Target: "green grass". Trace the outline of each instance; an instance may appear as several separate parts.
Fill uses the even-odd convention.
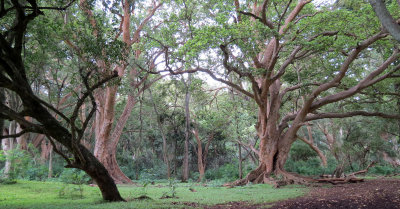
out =
[[[195,203],[199,206],[204,205],[211,205],[236,201],[246,201],[252,203],[264,203],[282,200],[303,195],[309,189],[302,187],[286,187],[279,189],[274,189],[269,185],[250,185],[242,187],[230,188],[215,186],[199,186],[180,183],[176,184],[176,196],[179,198],[167,199],[160,199],[163,193],[171,191],[167,183],[158,183],[146,187],[146,193],[153,200],[134,200],[132,199],[139,196],[144,192],[143,187],[137,186],[119,186],[119,190],[124,198],[130,201],[122,203],[111,203],[103,202],[101,196],[99,189],[95,187],[84,186],[84,198],[74,195],[69,195],[59,196],[59,191],[65,184],[56,182],[19,181],[15,184],[5,185],[0,185],[0,208],[50,208],[94,208],[98,209],[102,208],[106,209],[113,208],[123,209],[130,208],[187,208],[189,206],[182,204],[186,202]],[[197,192],[191,192],[188,188],[194,188]],[[77,187],[76,185],[69,185],[70,188]],[[77,191],[72,194],[80,194]]]

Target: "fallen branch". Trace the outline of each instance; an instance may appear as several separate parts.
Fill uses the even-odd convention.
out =
[[[343,178],[324,178],[316,179],[315,181],[319,183],[330,183],[336,185],[336,184],[353,183],[363,182],[364,180],[363,178],[359,178],[355,177],[356,175],[363,174],[367,172],[368,172],[369,168],[374,166],[376,163],[377,162],[373,162],[369,165],[368,165],[366,169],[355,172],[349,174]],[[323,177],[325,177],[324,175]]]

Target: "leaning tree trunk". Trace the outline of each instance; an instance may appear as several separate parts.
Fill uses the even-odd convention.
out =
[[[86,172],[97,184],[102,194],[103,199],[109,201],[124,201],[120,194],[114,181],[107,170],[95,156],[83,145],[78,142],[74,142],[72,136],[68,130],[64,127],[35,99],[31,99],[33,94],[32,92],[28,92],[27,95],[22,95],[24,106],[31,116],[41,123],[43,127],[46,127],[46,133],[49,137],[49,141],[53,138],[67,148],[74,155],[74,162],[66,167],[78,168]]]

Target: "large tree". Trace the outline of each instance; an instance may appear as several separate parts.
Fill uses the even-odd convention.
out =
[[[28,25],[40,15],[44,15],[43,10],[65,10],[71,5],[73,1],[64,7],[39,7],[37,1],[31,0],[23,3],[16,1],[1,1],[0,8],[0,20],[2,24],[6,24],[1,28],[0,41],[0,87],[16,94],[22,102],[22,110],[20,111],[10,107],[2,102],[0,105],[0,118],[12,121],[16,121],[20,125],[22,130],[19,133],[11,135],[3,135],[2,138],[17,137],[27,132],[31,132],[43,134],[47,136],[49,141],[54,145],[55,141],[60,142],[68,151],[68,155],[56,150],[67,162],[66,167],[80,169],[86,172],[98,185],[101,191],[104,200],[113,201],[123,201],[113,180],[106,169],[87,148],[80,143],[85,130],[89,123],[96,109],[96,104],[92,93],[96,89],[100,87],[113,78],[117,76],[117,71],[106,75],[96,73],[97,69],[94,65],[90,70],[81,68],[77,70],[82,82],[82,94],[78,99],[69,117],[64,114],[48,103],[44,101],[37,95],[33,91],[30,84],[32,74],[27,72],[23,55],[24,44],[27,32]],[[84,121],[79,122],[77,121],[79,109],[88,99],[92,107]],[[54,113],[64,121],[60,122],[52,113]],[[28,116],[34,120],[27,120],[25,116]]]
[[[400,50],[396,48],[387,31],[382,29],[375,17],[371,15],[372,8],[368,4],[361,2],[353,9],[340,8],[332,10],[325,8],[315,9],[310,0],[288,1],[277,1],[271,0],[242,2],[237,0],[233,2],[216,1],[203,4],[201,11],[207,15],[192,27],[195,35],[181,50],[200,58],[204,68],[200,70],[207,73],[214,79],[232,87],[255,101],[258,107],[257,134],[260,140],[259,149],[259,166],[243,179],[234,183],[240,185],[250,182],[261,183],[275,182],[271,175],[280,176],[288,182],[304,182],[304,178],[300,178],[285,171],[284,167],[292,144],[298,138],[297,131],[309,121],[327,118],[340,118],[356,116],[378,116],[388,118],[399,118],[399,116],[375,111],[365,108],[343,108],[333,109],[334,105],[346,100],[354,103],[360,99],[360,93],[372,86],[386,79],[398,78],[400,66],[395,63],[400,56]],[[227,78],[227,74],[240,78],[240,82],[233,82]],[[216,56],[217,58],[206,56],[204,52]],[[386,91],[393,90],[387,87]],[[206,22],[213,24],[200,24]]]

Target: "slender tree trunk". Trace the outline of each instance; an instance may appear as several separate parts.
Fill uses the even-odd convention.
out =
[[[205,166],[203,162],[203,152],[202,143],[198,134],[198,132],[197,130],[193,130],[193,133],[196,139],[197,143],[197,157],[198,165],[199,177],[198,181],[201,182],[203,181],[205,172]]]
[[[2,141],[2,148],[6,159],[5,166],[3,170],[3,174],[5,178],[9,178],[9,174],[11,169],[11,161],[9,159],[9,151],[11,148],[10,138],[3,138]],[[9,135],[8,129],[7,128],[2,131],[3,135]]]
[[[397,120],[398,130],[397,136],[398,140],[397,143],[400,143],[400,119]],[[399,82],[395,84],[395,90],[398,92],[400,92],[400,82]],[[400,114],[400,98],[397,99],[397,104],[398,114]],[[399,5],[400,7],[400,3],[399,1]]]
[[[239,143],[237,144],[238,148],[239,164],[239,179],[242,179],[243,178],[243,174],[242,163],[243,159],[242,158],[241,145]]]
[[[189,177],[189,149],[190,129],[190,99],[191,95],[190,92],[191,78],[191,74],[189,74],[187,83],[185,83],[186,90],[185,97],[185,135],[184,150],[184,154],[182,170],[182,182],[187,182],[187,181]]]
[[[166,164],[167,168],[167,178],[169,179],[171,176],[171,171],[170,164],[168,156],[168,152],[167,141],[166,136],[164,132],[163,125],[162,125],[159,113],[150,89],[149,90],[149,91],[153,106],[155,114],[156,114],[158,127],[162,137],[163,143],[163,148],[162,150],[164,163]]]
[[[53,146],[51,146],[49,154],[48,174],[48,178],[52,178],[53,174]]]
[[[22,136],[16,138],[16,139],[19,149],[23,150],[27,150],[28,149],[27,142],[29,135],[30,134],[25,134],[21,135]],[[22,129],[19,124],[17,124],[16,133],[18,133],[22,131]]]

